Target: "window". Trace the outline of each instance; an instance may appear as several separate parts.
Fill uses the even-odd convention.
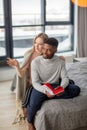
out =
[[[5,37],[5,30],[4,21],[4,17],[3,4],[3,0],[0,0],[0,57],[6,56],[6,50]]]
[[[70,21],[70,0],[58,0],[60,1],[56,0],[47,0],[46,3],[46,21]]]
[[[59,0],[61,1],[55,0],[46,0],[46,7],[45,5],[46,9],[45,8],[46,12],[46,16],[45,14],[46,23],[47,27],[46,25],[46,30],[47,34],[48,34],[57,38],[59,42],[59,46],[58,51],[59,52],[69,51],[73,49],[73,45],[72,47],[73,41],[73,27],[74,29],[73,24],[72,16],[73,18],[72,8],[71,1],[69,0]]]
[[[35,27],[13,27],[13,53],[14,57],[19,57],[23,56],[23,55],[25,52],[26,51],[30,48],[32,47],[33,42],[33,38],[34,38],[36,34],[40,33],[42,30],[40,29],[42,28],[37,26]]]
[[[74,33],[73,14],[74,10],[73,5],[70,0],[59,0],[61,1],[55,0],[30,0],[32,1],[26,0],[10,0],[6,1],[4,0],[0,0],[0,59],[3,59],[7,57],[18,58],[23,57],[24,53],[33,45],[33,39],[38,33],[43,32],[47,33],[50,36],[58,38],[59,44],[58,52],[71,51],[73,48],[73,43],[74,39],[73,34]]]
[[[57,26],[46,26],[46,33],[50,35],[49,36],[57,38],[58,42],[59,40],[58,54],[60,52],[71,51],[72,46],[71,42],[72,40],[73,32],[69,30],[71,30],[72,29],[70,25],[65,25],[67,26],[61,25],[63,26],[59,25],[55,25]]]
[[[30,0],[32,1],[26,0],[12,0],[12,23],[13,27],[15,25],[23,25],[21,26],[26,25],[36,25],[41,24],[41,0]]]
[[[22,1],[24,0],[13,0],[12,3],[12,19],[13,35],[13,56],[15,57],[19,57],[23,55],[25,51],[31,47],[33,42],[32,41],[36,34],[40,33],[41,31],[42,33],[41,22],[41,0],[31,0],[33,1],[26,0]]]

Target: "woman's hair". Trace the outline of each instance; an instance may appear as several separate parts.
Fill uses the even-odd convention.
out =
[[[35,40],[38,38],[39,38],[43,39],[44,43],[46,39],[47,40],[48,39],[48,35],[44,33],[40,33],[34,38],[34,42],[35,44]]]
[[[44,43],[48,38],[48,35],[44,33],[40,33],[37,35],[36,36],[33,41],[34,45],[36,40],[38,38],[44,39],[43,40]],[[34,47],[33,45],[32,52],[34,51]]]
[[[35,44],[36,39],[39,38],[43,39],[44,43],[48,38],[48,35],[44,33],[40,33],[37,35],[36,36],[33,41],[33,43]],[[33,53],[34,51],[34,45],[33,46],[33,47],[26,52],[25,55],[30,52]]]

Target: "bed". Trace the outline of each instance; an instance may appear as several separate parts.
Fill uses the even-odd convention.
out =
[[[66,64],[66,68],[70,79],[73,79],[77,85],[81,88],[81,92],[79,96],[72,99],[57,99],[46,101],[43,104],[41,108],[37,113],[35,117],[35,124],[36,130],[87,130],[87,62],[76,62],[74,63],[70,63]]]

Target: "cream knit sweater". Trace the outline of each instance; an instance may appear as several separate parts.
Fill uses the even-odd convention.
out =
[[[59,58],[57,57],[59,56],[54,55],[54,57],[50,59],[44,59],[43,56],[40,56],[34,59],[31,64],[31,74],[33,87],[37,90],[43,93],[45,93],[45,91],[46,91],[44,86],[40,84],[43,84],[47,82],[53,84],[58,84],[59,82],[59,78],[61,78],[61,82],[60,87],[61,85],[64,89],[69,83],[69,81],[65,66],[65,61],[64,61]]]

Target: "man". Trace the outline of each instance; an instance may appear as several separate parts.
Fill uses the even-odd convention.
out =
[[[65,62],[62,60],[56,55],[55,54],[57,50],[58,42],[55,38],[48,38],[45,42],[43,48],[42,53],[43,51],[43,56],[39,56],[39,57],[32,61],[31,66],[31,73],[33,89],[31,93],[30,100],[28,107],[28,126],[29,130],[35,130],[34,123],[34,118],[36,113],[40,108],[42,104],[45,100],[51,99],[68,98],[72,98],[79,95],[80,91],[80,88],[77,86],[73,84],[74,85],[69,84],[69,80],[65,67]],[[56,95],[51,94],[47,91],[45,86],[43,85],[46,83],[52,84],[53,88],[58,88],[56,87],[62,86],[64,88],[64,92],[60,95]]]

